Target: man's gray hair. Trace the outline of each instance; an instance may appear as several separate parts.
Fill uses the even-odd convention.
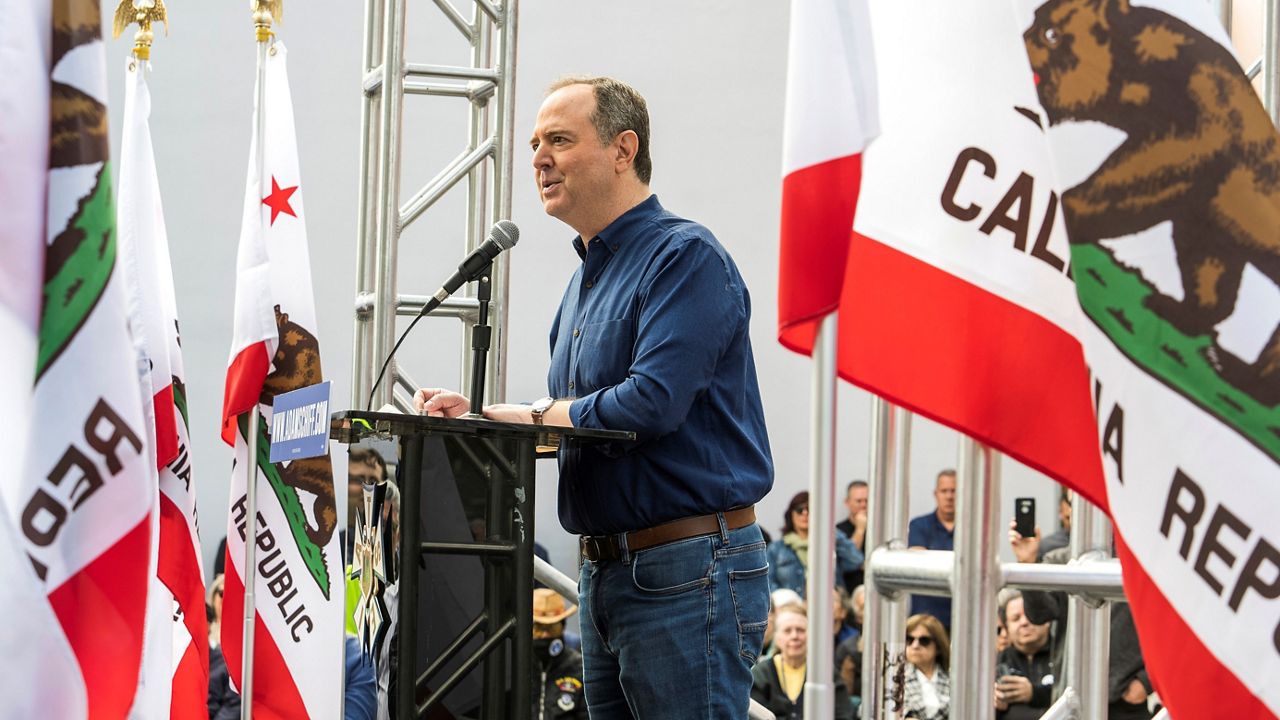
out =
[[[650,154],[650,124],[646,101],[640,93],[625,83],[609,77],[580,75],[563,77],[550,85],[547,91],[548,95],[568,86],[583,84],[593,88],[596,105],[591,120],[602,143],[610,143],[619,134],[628,130],[634,131],[639,139],[633,168],[642,183],[649,185],[652,172],[652,162]]]
[[[1011,601],[1022,597],[1022,592],[1015,588],[1005,588],[1000,590],[997,596],[997,610],[999,619],[1001,623],[1007,625],[1007,605]]]

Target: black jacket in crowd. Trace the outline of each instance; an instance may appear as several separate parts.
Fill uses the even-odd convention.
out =
[[[773,712],[778,720],[801,720],[804,716],[804,695],[802,691],[794,703],[787,696],[783,690],[772,657],[766,657],[758,662],[752,669],[753,684],[751,694],[751,698]],[[835,699],[835,720],[853,720],[854,712],[852,701],[838,673],[837,668],[834,679]]]
[[[588,714],[583,687],[583,661],[580,653],[566,646],[560,653],[544,663],[536,658],[532,664],[533,677],[530,685],[533,707],[532,719],[537,720],[587,720]]]

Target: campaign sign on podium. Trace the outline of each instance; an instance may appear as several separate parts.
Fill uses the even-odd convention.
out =
[[[326,454],[330,420],[329,416],[330,382],[321,383],[278,395],[274,397],[271,433],[270,462],[277,463]]]

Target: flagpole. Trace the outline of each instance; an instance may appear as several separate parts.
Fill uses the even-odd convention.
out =
[[[822,320],[813,350],[813,403],[809,492],[810,544],[807,585],[809,634],[806,661],[807,672],[803,690],[806,719],[832,717],[835,711],[835,690],[832,682],[833,638],[831,631],[833,616],[831,589],[834,585],[834,532],[833,511],[835,487],[835,440],[837,395],[836,391],[837,313],[833,312]]]
[[[244,584],[244,601],[241,686],[241,719],[248,720],[252,717],[255,611],[257,514],[256,501],[259,412],[256,402],[248,412],[246,479],[246,526]],[[272,37],[273,12],[279,13],[281,0],[256,0],[253,16],[257,49],[255,104],[254,160],[257,171],[259,194],[264,186],[265,170],[265,89],[267,53]]]

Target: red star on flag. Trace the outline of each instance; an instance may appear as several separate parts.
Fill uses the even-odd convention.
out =
[[[262,203],[271,208],[271,216],[270,223],[272,226],[281,212],[296,217],[295,213],[289,203],[289,199],[299,186],[281,188],[273,174],[272,179],[272,190],[271,194],[262,199]]]

